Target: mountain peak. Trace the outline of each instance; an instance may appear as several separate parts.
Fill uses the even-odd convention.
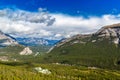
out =
[[[118,24],[115,24],[104,26],[104,28],[120,28],[120,23],[116,23]]]
[[[116,24],[110,25],[105,26],[98,30],[98,31],[94,34],[99,35],[99,37],[119,37],[120,35],[120,23]]]
[[[16,40],[7,34],[6,34],[1,31],[0,32],[0,46],[6,46],[13,45],[17,45],[18,43]]]
[[[116,44],[120,44],[120,23],[116,24],[114,24],[105,26],[98,30],[95,34],[96,35],[98,36],[96,37],[103,38],[107,38],[111,41]]]
[[[106,39],[109,41],[107,42],[111,42],[115,44],[120,44],[120,23],[117,24],[109,25],[103,27],[96,32],[97,33],[91,34],[86,34],[82,35],[80,34],[73,36],[70,38],[64,39],[60,41],[60,42],[55,45],[55,47],[59,47],[63,45],[68,44],[72,45],[77,43],[82,44],[86,44],[84,43],[91,42],[102,41]]]

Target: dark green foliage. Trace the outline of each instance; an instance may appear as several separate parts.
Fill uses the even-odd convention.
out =
[[[120,69],[120,48],[116,45],[109,42],[108,39],[98,40],[94,43],[90,41],[94,39],[92,38],[93,39],[87,38],[89,39],[86,39],[86,41],[88,40],[89,41],[84,44],[80,43],[74,44],[71,45],[72,42],[74,42],[74,40],[66,43],[66,44],[63,45],[59,47],[54,48],[48,55],[47,53],[47,56],[51,56],[50,58],[48,57],[48,61],[51,62],[58,62],[62,63],[80,65],[89,66],[93,66],[101,68],[114,69]],[[84,42],[85,40],[85,39],[83,40]]]
[[[51,46],[39,45],[41,46],[32,46],[30,47],[34,53],[40,52],[38,53],[44,53],[48,51],[49,50]]]
[[[17,45],[15,46],[8,46],[4,48],[0,48],[0,54],[3,54],[1,53],[6,54],[17,54],[23,50],[24,48],[25,47],[21,45]]]
[[[119,80],[120,78],[120,71],[119,73],[120,67],[120,48],[116,45],[113,44],[106,39],[103,40],[103,39],[96,41],[95,43],[91,42],[93,39],[97,39],[97,37],[93,37],[93,38],[84,38],[79,40],[87,43],[78,43],[72,44],[76,39],[70,41],[63,45],[59,47],[54,48],[51,52],[52,53],[45,53],[47,54],[41,53],[43,54],[39,53],[39,55],[35,56],[36,52],[34,54],[30,55],[19,55],[19,52],[23,50],[24,46],[10,46],[5,48],[1,48],[0,51],[0,56],[7,56],[12,59],[17,59],[17,61],[11,61],[13,60],[6,62],[0,62],[0,80]],[[48,75],[40,73],[39,73],[33,69],[36,67],[42,67],[43,69],[47,69],[51,71],[51,74]],[[35,51],[38,50],[38,46],[37,48],[31,48],[35,50]]]

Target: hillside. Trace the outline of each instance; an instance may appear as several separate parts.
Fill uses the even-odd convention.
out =
[[[50,62],[57,62],[67,64],[83,65],[86,66],[93,66],[101,68],[114,69],[120,69],[120,49],[119,45],[120,35],[120,24],[113,24],[115,25],[110,25],[102,27],[102,28],[95,33],[93,34],[84,35],[80,35],[80,34],[67,39],[62,40],[62,41],[55,45],[53,49],[48,53],[46,59]]]
[[[12,45],[18,45],[18,42],[14,39],[16,38],[11,37],[10,35],[6,34],[1,31],[0,32],[0,47],[2,47]]]
[[[44,54],[39,52],[42,48],[39,46],[33,46],[29,49],[27,46],[27,50],[31,50],[32,49],[33,50],[33,54],[27,55],[20,55],[20,52],[26,50],[25,46],[19,45],[14,46],[10,45],[5,47],[6,48],[0,48],[0,74],[1,72],[0,80],[48,80],[104,80],[119,80],[120,78],[120,51],[119,42],[120,26],[116,26],[116,25],[117,24],[103,27],[95,33],[93,34],[89,34],[83,35],[79,34],[67,39],[63,39],[50,49],[48,53]],[[29,51],[24,51],[27,52]]]
[[[28,64],[23,63],[25,64],[10,66],[11,65],[6,65],[0,64],[0,74],[1,72],[0,80],[119,80],[120,78],[120,72],[116,71],[102,69],[98,69],[93,67],[94,68],[90,67],[86,67],[80,66],[82,67],[70,66],[63,65],[51,64],[35,64],[31,66],[32,65]],[[43,67],[41,68],[50,70],[51,74],[46,74],[40,73],[34,69],[37,67]]]

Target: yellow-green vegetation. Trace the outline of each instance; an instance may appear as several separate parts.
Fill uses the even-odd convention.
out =
[[[12,46],[0,49],[0,54],[1,58],[8,57],[9,60],[5,62],[0,62],[0,80],[120,80],[120,47],[117,46],[117,47],[113,44],[108,44],[107,39],[106,41],[104,40],[105,41],[95,42],[97,43],[88,42],[84,44],[79,43],[77,44],[70,44],[73,42],[69,42],[59,47],[54,48],[51,52],[51,53],[44,54],[40,54],[36,56],[35,57],[35,53],[31,55],[19,55],[19,52],[25,47],[21,46]],[[36,67],[40,67],[45,70],[46,69],[50,71],[52,73],[48,74],[44,74],[39,72],[35,70]]]
[[[2,48],[0,48],[0,55],[3,54],[9,54],[7,55],[15,54],[19,54],[19,52],[21,52],[25,47],[21,45],[18,45],[14,46],[9,46]]]
[[[100,69],[92,67],[86,67],[78,66],[80,67],[76,66],[67,65],[59,64],[34,64],[33,63],[34,67],[30,67],[30,65],[24,64],[20,66],[10,66],[2,64],[0,64],[0,80],[119,80],[120,78],[120,72],[116,71],[112,71],[103,69]],[[39,66],[43,68],[43,69],[47,69],[51,71],[51,74],[45,74],[39,73],[33,69],[36,67],[38,67]]]

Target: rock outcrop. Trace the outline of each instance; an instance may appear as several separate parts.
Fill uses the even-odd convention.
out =
[[[96,33],[92,34],[87,34],[83,35],[79,34],[71,37],[71,38],[64,39],[59,42],[48,51],[48,53],[52,51],[54,48],[59,47],[66,46],[67,45],[80,44],[84,44],[88,42],[92,42],[93,43],[102,41],[106,39],[109,41],[107,42],[113,43],[117,45],[120,45],[120,23],[118,24],[116,24],[105,26],[98,30]]]
[[[52,73],[47,69],[43,69],[40,67],[35,67],[37,68],[33,68],[38,72],[43,74],[47,74],[47,75]]]
[[[9,61],[8,57],[6,56],[0,56],[0,61]]]
[[[120,22],[119,24],[115,24],[102,27],[100,30],[95,33],[96,36],[97,34],[99,38],[100,37],[108,38],[113,42],[116,44],[120,44]]]
[[[0,46],[5,46],[14,45],[18,45],[18,43],[14,38],[9,35],[4,33],[1,31],[0,32]]]
[[[31,55],[33,53],[31,49],[28,47],[27,47],[23,49],[24,50],[20,52],[20,55]]]

